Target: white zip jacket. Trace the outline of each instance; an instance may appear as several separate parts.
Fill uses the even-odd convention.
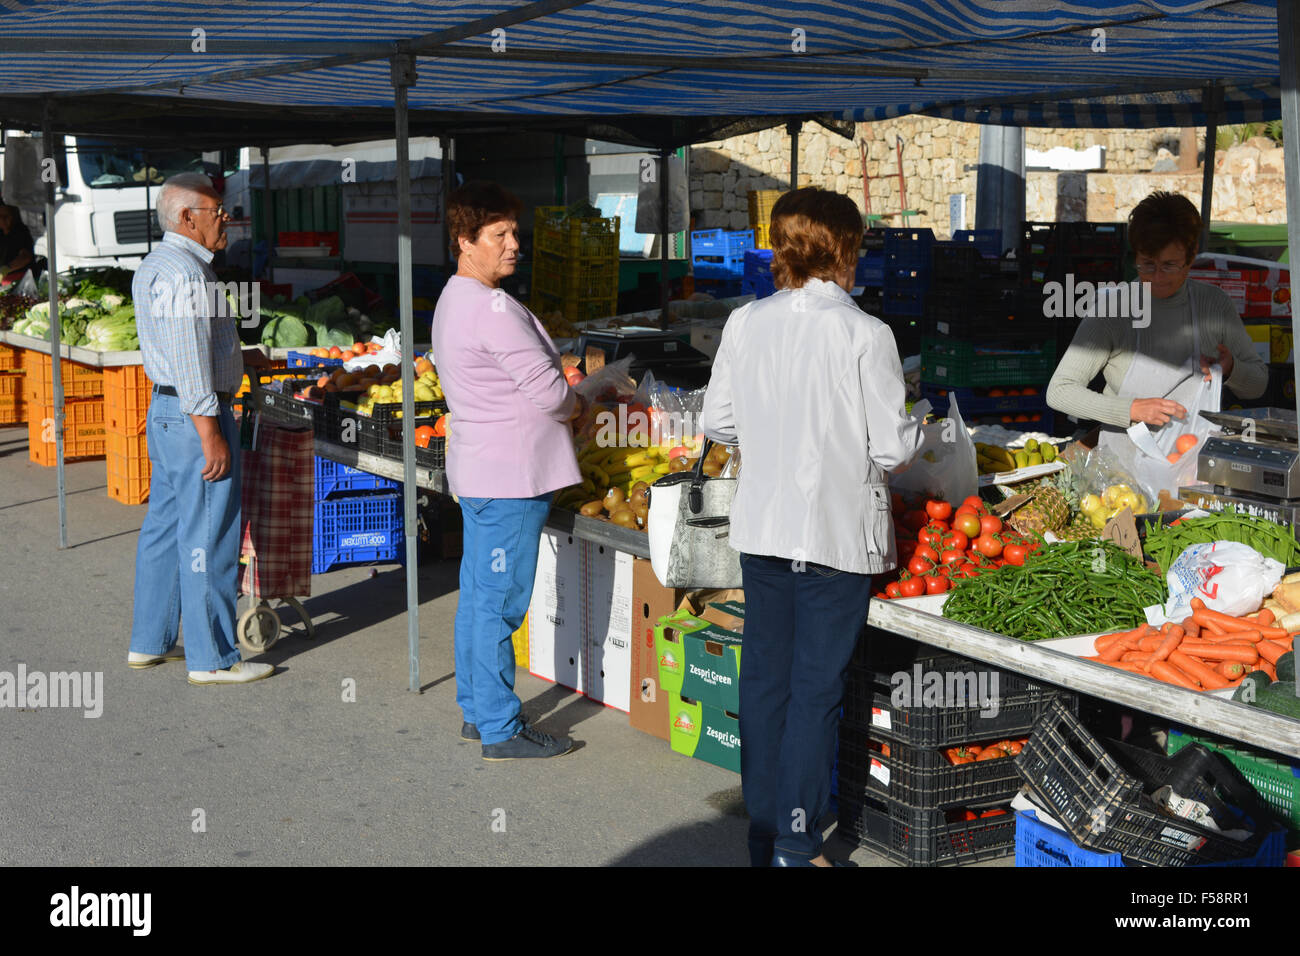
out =
[[[730,546],[744,553],[806,561],[853,573],[876,574],[893,569],[897,563],[887,472],[909,463],[922,445],[921,422],[907,415],[901,366],[892,332],[882,321],[862,311],[840,285],[812,278],[799,290],[784,290],[735,310],[726,324],[706,394],[701,425],[709,439],[741,448],[741,470],[731,514]]]

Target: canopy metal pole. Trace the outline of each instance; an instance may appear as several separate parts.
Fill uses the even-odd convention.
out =
[[[660,239],[660,251],[661,311],[660,328],[666,330],[669,325],[669,226],[668,218],[669,196],[668,177],[670,149],[666,146],[660,148],[658,166]]]
[[[798,150],[801,121],[787,123],[787,128],[790,138],[790,190],[798,189]]]
[[[147,254],[152,252],[152,217],[150,171],[149,162],[149,155],[147,150],[142,150],[142,155],[144,166],[145,198],[145,226],[147,250]]]
[[[55,217],[56,209],[55,196],[57,173],[57,162],[53,162],[43,171],[46,182],[45,217],[46,221],[47,275],[49,291],[49,338],[51,345],[52,382],[54,394],[53,425],[55,436],[57,463],[57,490],[59,517],[59,548],[68,548],[64,444],[64,393],[61,375],[59,292]],[[44,158],[53,160],[55,151],[54,138],[52,127],[53,113],[51,102],[47,99],[44,104],[42,137]],[[42,433],[50,425],[42,421]]]
[[[1300,253],[1300,147],[1300,92],[1297,88],[1297,78],[1300,74],[1300,19],[1291,3],[1279,3],[1277,8],[1281,91],[1281,110],[1283,125],[1283,143],[1291,145],[1283,154],[1286,189],[1287,231],[1290,254],[1288,266],[1295,267],[1295,253]],[[1293,342],[1300,331],[1300,313],[1293,306],[1292,313]],[[1300,370],[1296,370],[1296,383],[1300,386]],[[1300,408],[1300,388],[1297,392],[1297,408]]]
[[[1223,92],[1222,87],[1210,86],[1204,91],[1203,102],[1207,120],[1206,133],[1205,159],[1203,173],[1201,208],[1202,228],[1200,246],[1201,251],[1207,250],[1208,246],[1212,207],[1215,166],[1218,116],[1222,106]],[[1285,90],[1286,77],[1283,72],[1283,82]],[[1279,10],[1279,19],[1283,16]]]
[[[265,146],[261,146],[261,153],[263,164],[265,191],[264,189],[264,206],[267,216],[266,221],[269,228],[268,241],[267,275],[269,283],[274,284],[274,266],[275,250],[277,239],[276,219],[269,170],[269,149]]]
[[[419,691],[419,610],[416,501],[417,494],[415,457],[414,360],[415,337],[413,329],[411,191],[409,156],[409,124],[407,90],[417,79],[414,56],[403,54],[390,58],[390,75],[394,89],[398,214],[398,284],[402,356],[401,361],[403,432],[403,494],[406,567],[409,666],[409,691]]]

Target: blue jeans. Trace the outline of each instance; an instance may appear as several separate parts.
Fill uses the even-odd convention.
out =
[[[454,641],[457,699],[466,722],[476,725],[483,745],[506,741],[521,730],[519,699],[514,692],[515,664],[511,635],[521,626],[528,611],[535,577],[542,529],[549,514],[553,492],[526,499],[459,498],[463,519],[463,551]]]
[[[810,562],[797,572],[790,559],[740,555],[746,608],[740,682],[740,722],[743,794],[750,819],[751,858],[761,865],[764,846],[811,858],[820,854],[822,839],[816,823],[828,808],[831,770],[846,670],[866,619],[871,592],[871,576],[844,572]]]
[[[240,540],[240,435],[229,406],[220,407],[219,427],[231,450],[231,473],[212,483],[201,478],[206,464],[198,432],[189,416],[181,412],[178,398],[154,393],[148,413],[146,431],[151,470],[149,510],[141,528],[137,550],[131,651],[159,656],[175,646],[183,623],[187,666],[190,670],[205,671],[227,668],[242,659],[236,644],[236,607]]]

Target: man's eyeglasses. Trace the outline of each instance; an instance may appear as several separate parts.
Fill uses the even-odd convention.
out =
[[[225,210],[223,205],[219,205],[215,207],[185,207],[192,210],[215,212],[218,219],[228,216]]]
[[[1136,262],[1136,271],[1142,274],[1153,274],[1158,270],[1165,275],[1173,275],[1180,272],[1187,267],[1187,263],[1173,263],[1167,262],[1158,264],[1153,262]]]

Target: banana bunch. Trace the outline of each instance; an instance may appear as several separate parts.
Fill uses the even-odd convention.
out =
[[[1003,447],[981,442],[975,442],[979,475],[992,474],[1011,471],[1017,467],[1013,454]]]
[[[663,475],[693,467],[696,461],[690,444],[671,448],[653,445],[646,447],[602,447],[592,439],[577,452],[579,468],[583,476],[582,483],[565,490],[557,498],[556,504],[561,507],[574,507],[603,498],[612,490],[618,490],[625,498],[641,483],[650,484]],[[698,457],[698,446],[693,452]]]

